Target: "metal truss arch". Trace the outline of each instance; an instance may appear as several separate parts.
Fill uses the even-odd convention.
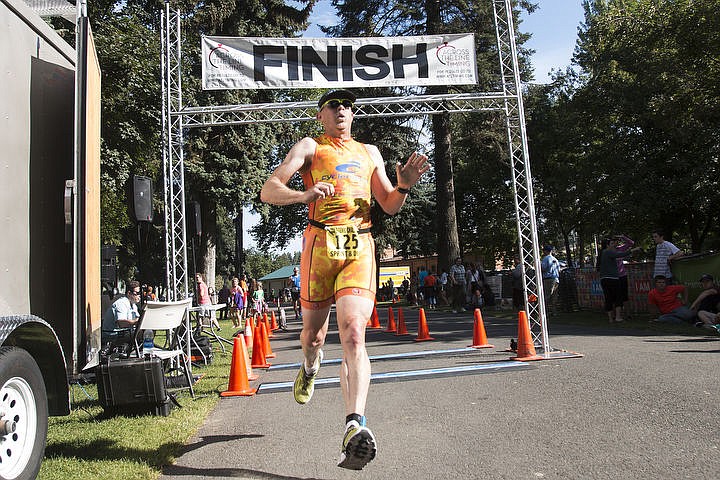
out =
[[[402,116],[415,116],[448,113],[497,112],[505,118],[515,201],[518,247],[524,268],[524,280],[527,311],[534,343],[546,353],[551,351],[547,329],[546,307],[542,284],[541,264],[520,77],[513,21],[512,0],[490,0],[493,8],[502,90],[493,92],[373,98],[360,99],[356,102],[355,117]],[[315,120],[316,106],[314,102],[287,102],[216,106],[182,107],[180,14],[172,11],[167,2],[163,22],[163,123],[165,179],[167,278],[170,299],[178,299],[188,295],[183,159],[183,129],[210,126],[307,121]]]

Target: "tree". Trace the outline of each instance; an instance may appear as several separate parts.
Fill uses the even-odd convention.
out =
[[[118,1],[99,1],[88,5],[103,73],[102,93],[103,105],[101,204],[103,215],[101,229],[102,243],[119,245],[123,276],[136,276],[138,245],[136,227],[127,212],[127,185],[133,174],[147,175],[154,178],[156,186],[162,185],[160,122],[161,97],[159,48],[153,49],[147,45],[159,46],[159,23],[163,2],[142,0]],[[243,206],[255,201],[267,168],[276,136],[289,136],[293,126],[252,125],[248,126],[197,129],[189,131],[186,140],[186,199],[200,201],[204,231],[198,245],[198,270],[208,273],[208,282],[213,282],[218,214],[233,216]],[[183,17],[183,100],[185,105],[237,104],[288,98],[297,93],[278,91],[243,91],[203,92],[200,88],[200,35],[293,36],[304,29],[315,0],[302,0],[291,7],[278,0],[244,3],[211,0],[203,3],[183,2],[172,7],[179,8]],[[151,243],[144,249],[150,256],[143,263],[153,268],[152,276],[159,284],[164,278],[165,252],[162,235],[161,188],[156,188],[157,224],[144,237]]]
[[[716,133],[720,124],[720,114],[717,107],[720,103],[720,20],[716,14],[720,2],[635,0],[631,1],[585,1],[585,24],[581,30],[574,60],[577,70],[575,78],[580,84],[568,101],[559,103],[556,112],[561,119],[568,111],[576,112],[567,123],[577,122],[577,127],[567,132],[583,141],[569,140],[575,157],[585,164],[580,171],[595,173],[570,180],[577,186],[592,184],[598,203],[604,203],[596,218],[609,230],[627,229],[645,233],[655,227],[686,234],[692,251],[699,251],[710,233],[718,231],[718,211],[716,207],[720,198],[713,179],[718,177],[720,143]],[[560,135],[553,151],[554,156],[567,148],[557,144],[561,139],[574,138]],[[573,79],[557,78],[561,84]],[[543,177],[543,186],[549,178]]]

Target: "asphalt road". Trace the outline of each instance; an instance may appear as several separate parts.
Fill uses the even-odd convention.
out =
[[[292,382],[298,368],[275,368],[261,373],[261,391],[253,397],[223,398],[173,465],[166,468],[161,479],[239,478],[248,479],[475,479],[479,478],[520,479],[556,478],[571,479],[655,479],[659,478],[718,479],[720,470],[720,336],[663,335],[612,328],[593,329],[565,325],[549,326],[551,346],[582,353],[585,357],[524,363],[508,362],[510,337],[516,337],[517,321],[492,317],[487,311],[484,318],[488,339],[496,348],[374,360],[372,373],[390,373],[389,378],[372,382],[365,416],[378,441],[378,457],[359,473],[336,467],[344,425],[342,398],[338,384],[317,389],[311,402],[302,407],[294,402],[290,389],[262,391],[276,382]],[[464,349],[472,340],[472,316],[427,311],[430,333],[436,341],[413,342],[417,326],[417,310],[406,311],[406,321],[413,336],[402,337],[376,330],[367,333],[368,353],[373,356],[410,352]],[[278,333],[271,343],[277,358],[270,360],[275,367],[300,362],[299,324],[290,322],[290,332]],[[399,377],[391,373],[451,367],[475,368],[472,372]],[[340,359],[341,351],[333,319],[325,351],[326,360]],[[323,364],[320,378],[338,377],[338,364]],[[386,312],[380,311],[381,324],[386,325]]]

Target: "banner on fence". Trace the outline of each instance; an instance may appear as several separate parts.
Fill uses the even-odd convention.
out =
[[[313,38],[272,38],[203,36],[202,41],[202,89],[330,88],[399,86],[465,85],[478,83],[474,34],[448,34],[405,37]]]

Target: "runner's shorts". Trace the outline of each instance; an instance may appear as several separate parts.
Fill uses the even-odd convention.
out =
[[[304,308],[313,309],[319,309],[329,306],[340,297],[347,295],[355,295],[375,301],[376,282],[375,243],[370,233],[359,234],[358,238],[360,254],[358,259],[330,259],[327,254],[325,229],[309,225],[303,235],[303,247],[301,257],[301,275],[302,281],[300,294],[301,304]]]

